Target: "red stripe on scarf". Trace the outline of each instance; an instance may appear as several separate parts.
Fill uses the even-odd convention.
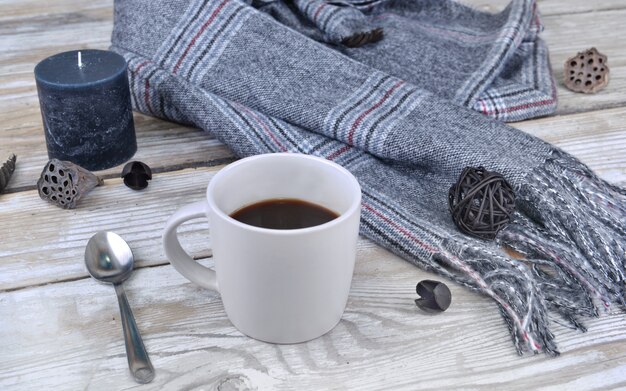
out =
[[[154,113],[150,105],[150,97],[149,90],[150,86],[149,81],[146,77],[144,85],[145,87],[144,96],[144,100],[149,112],[154,115]],[[134,73],[138,75],[139,71],[146,65],[151,61],[147,60],[138,65],[134,71]]]
[[[238,105],[242,110],[246,111],[249,115],[253,117],[257,123],[261,125],[261,126],[268,135],[273,141],[283,152],[287,152],[287,149],[280,142],[269,128],[266,123],[261,120],[256,114],[248,109],[244,106],[240,105]]]
[[[364,202],[362,202],[362,206],[366,209],[372,212],[405,236],[407,237],[424,249],[431,253],[431,254],[440,253],[438,249],[423,242],[416,237],[410,232],[394,222],[393,221]],[[488,289],[488,287],[479,275],[472,268],[456,257],[450,255],[450,259],[454,261],[458,266],[475,279],[478,284],[483,288]],[[506,307],[506,303],[502,304]]]
[[[150,62],[151,61],[147,60],[143,62],[137,66],[134,72],[135,73],[137,74],[141,69],[142,68]]]
[[[421,241],[408,231],[394,222],[390,219],[381,213],[376,210],[372,207],[364,202],[362,202],[362,206],[376,215],[407,237],[409,238],[421,247],[431,253],[435,253],[439,252],[437,249]]]
[[[347,151],[352,147],[348,145],[347,145],[327,156],[326,160],[333,160]]]
[[[323,8],[325,8],[328,4],[324,2],[319,6],[318,7],[315,12],[313,16],[313,21],[315,21],[319,15]]]
[[[487,108],[483,99],[479,99],[479,100],[481,107],[481,112],[484,114],[488,114]]]
[[[485,106],[483,99],[479,99],[483,108],[482,112],[487,115],[495,114],[504,113],[526,109],[528,108],[553,104],[557,101],[557,92],[555,82],[553,78],[551,81],[552,98],[536,102],[530,102],[525,104],[517,105],[519,106],[506,107],[500,110],[495,106],[495,100],[494,103],[494,111],[488,111]],[[548,68],[551,69],[551,68],[548,62]]]
[[[222,9],[230,0],[224,0],[213,12],[209,18],[202,26],[200,29],[192,39],[179,59],[174,68],[173,73],[176,74],[182,62],[187,55],[192,46],[195,45],[196,40],[198,39],[217,16]]]
[[[483,110],[483,113],[489,115],[503,113],[509,113],[509,112],[521,110],[533,107],[549,105],[554,103],[556,99],[552,98],[550,99],[544,100],[536,102],[532,102],[516,106],[501,108],[503,109],[497,109],[497,108],[492,111]]]
[[[353,124],[350,130],[348,137],[348,143],[353,145],[353,137],[356,129],[360,124],[366,116],[379,107],[387,100],[398,87],[405,83],[405,81],[398,81],[392,88],[388,90],[385,94],[378,102],[362,113],[358,117]]]

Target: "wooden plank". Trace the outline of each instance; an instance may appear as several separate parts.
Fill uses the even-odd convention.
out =
[[[553,328],[563,354],[557,359],[540,356],[520,358],[516,355],[505,324],[494,303],[455,284],[450,284],[453,302],[449,310],[436,316],[423,313],[413,304],[415,283],[423,279],[436,277],[417,268],[377,247],[360,250],[347,309],[339,325],[321,338],[300,345],[276,345],[255,341],[240,334],[228,321],[219,297],[188,282],[169,265],[137,270],[126,285],[129,299],[156,371],[156,379],[144,389],[244,389],[308,390],[329,389],[379,390],[465,389],[480,390],[505,389],[545,390],[562,389],[605,389],[623,387],[626,380],[626,314],[615,314],[588,321],[588,333],[573,332],[555,324]],[[138,387],[128,373],[116,300],[112,287],[89,279],[0,293],[0,319],[6,320],[0,328],[0,343],[4,350],[0,358],[0,390],[76,389],[121,390]]]
[[[116,232],[126,239],[133,249],[137,268],[168,263],[162,251],[161,234],[166,221],[176,209],[188,203],[202,199],[210,179],[219,169],[219,167],[192,169],[155,174],[147,189],[137,192],[125,187],[119,178],[106,180],[104,186],[98,187],[88,194],[75,210],[64,210],[41,200],[36,191],[26,191],[5,195],[1,197],[0,221],[12,228],[2,234],[2,246],[0,250],[0,290],[16,289],[31,285],[78,279],[88,276],[83,264],[84,248],[90,237],[97,231],[108,230]],[[208,242],[208,226],[205,221],[197,220],[184,225],[180,230],[182,239],[189,243],[188,250],[196,256],[203,257],[210,256]],[[370,241],[361,240],[358,248],[368,248],[374,246]]]
[[[155,174],[147,189],[138,192],[125,187],[119,178],[106,180],[104,186],[97,187],[88,194],[75,210],[63,210],[40,199],[36,191],[26,191],[2,196],[1,220],[11,225],[12,229],[2,235],[3,244],[0,250],[0,290],[18,288],[30,285],[87,277],[83,262],[84,248],[88,240],[95,232],[105,230],[115,231],[126,239],[133,249],[138,267],[165,263],[160,237],[166,220],[178,207],[202,198],[209,180],[219,167],[196,169]],[[181,229],[191,242],[199,242],[188,249],[198,256],[209,256],[205,239],[208,235],[206,222],[198,220],[187,224]]]
[[[557,114],[574,113],[626,105],[626,41],[620,38],[626,35],[626,9],[622,9],[586,14],[581,14],[561,16],[551,16],[543,18],[546,27],[543,36],[548,44],[553,71],[557,82],[558,96],[559,100]],[[609,84],[601,91],[595,94],[589,94],[575,93],[565,88],[563,81],[564,73],[563,66],[566,60],[579,52],[594,46],[608,57],[607,61],[610,71]]]
[[[12,74],[31,71],[36,61],[59,51],[87,47],[104,48],[108,46],[112,25],[110,4],[107,0],[108,8],[104,4],[98,6],[88,2],[84,5],[64,8],[59,6],[55,7],[56,12],[46,12],[34,16],[30,14],[3,17],[0,29],[0,48],[4,48],[3,57],[0,61],[0,75],[5,74],[9,68]],[[545,35],[552,50],[567,50],[568,56],[590,46],[596,46],[610,56],[609,60],[618,55],[623,56],[623,40],[613,38],[622,36],[625,28],[621,21],[626,10],[626,3],[621,0],[607,0],[599,2],[591,2],[584,0],[572,0],[565,6],[558,0],[540,2],[539,7],[543,14],[546,27]],[[470,3],[478,8],[500,7],[509,0],[472,0]],[[5,12],[0,5],[0,15],[11,15],[11,8]],[[581,13],[563,16],[562,13],[579,12]],[[576,39],[571,39],[573,32],[577,32]],[[623,57],[618,65],[624,66]],[[18,7],[21,11],[27,8]],[[558,61],[559,67],[562,61]]]
[[[0,134],[0,157],[15,151],[22,159],[16,176],[9,188],[22,189],[33,185],[41,168],[46,161],[38,103],[32,70],[38,60],[57,51],[79,47],[91,47],[106,48],[111,27],[108,13],[96,7],[99,17],[69,19],[68,24],[54,23],[45,33],[49,37],[43,38],[44,32],[28,30],[0,36],[0,47],[14,47],[20,50],[5,52],[0,60],[0,118],[4,119],[3,130]],[[545,17],[547,28],[545,35],[550,45],[552,59],[557,79],[560,104],[558,113],[576,113],[604,107],[626,105],[626,41],[613,37],[626,35],[626,24],[620,22],[626,19],[626,10],[595,13],[593,19],[587,14]],[[563,76],[561,65],[567,57],[581,49],[594,45],[609,55],[609,63],[612,69],[611,82],[606,89],[595,95],[577,94],[565,89],[560,80]],[[158,156],[175,147],[169,146],[162,150],[144,149],[156,144],[146,141],[138,156]],[[182,138],[172,137],[171,141],[176,143],[176,148],[184,149],[188,147]],[[571,31],[581,31],[576,40],[571,39]],[[201,163],[205,158],[205,153],[199,153],[196,158]],[[32,41],[44,46],[34,46],[25,43]],[[188,153],[184,159],[193,159]],[[140,122],[138,132],[143,133]],[[192,149],[200,145],[191,145]],[[111,170],[106,175],[113,175]]]
[[[626,143],[626,130],[623,119],[626,114],[626,108],[615,109],[565,116],[550,117],[513,125],[555,144],[576,155],[609,180],[620,183],[626,166],[624,147]],[[134,159],[144,161],[156,171],[186,167],[207,166],[222,162],[226,159],[233,159],[232,152],[207,133],[135,113],[136,128],[138,137],[138,152]],[[39,124],[40,120],[36,103],[31,101],[24,110],[18,110],[16,116],[6,115],[5,129],[0,135],[0,159],[12,153],[18,154],[17,170],[8,187],[8,191],[33,189],[41,171],[47,160],[44,135]],[[119,175],[122,167],[115,167],[100,173],[106,177]]]
[[[551,117],[515,123],[511,125],[555,145],[572,154],[588,165],[606,180],[622,186],[626,186],[626,121],[626,107],[614,109]]]
[[[112,11],[113,2],[106,0],[93,0],[86,2],[78,2],[75,0],[57,0],[53,2],[43,2],[40,0],[2,0],[0,3],[0,21],[3,22],[45,15],[75,13],[82,13],[93,10],[102,9],[108,12]]]
[[[208,133],[194,128],[186,127],[140,114],[135,112],[135,125],[137,137],[138,150],[133,159],[145,162],[156,172],[187,167],[210,166],[234,160],[232,152],[225,146]],[[9,118],[6,122],[9,128],[0,133],[0,159],[14,152],[18,157],[16,171],[8,186],[7,192],[34,189],[41,172],[48,159],[43,129],[33,126],[28,122],[40,122],[39,112],[33,120],[35,114],[29,115],[22,119]],[[123,165],[97,172],[100,176],[107,178],[119,176]]]
[[[21,54],[25,52],[36,53],[43,59],[45,56],[67,50],[78,49],[85,47],[102,48],[110,45],[110,39],[112,28],[112,20],[109,19],[101,21],[86,21],[78,23],[63,24],[59,22],[58,26],[52,27],[48,30],[46,27],[18,34],[10,34],[6,33],[0,36],[0,47],[7,51],[3,55],[7,59],[21,58]],[[27,71],[26,67],[14,71]],[[7,54],[19,54],[8,58]],[[47,24],[41,23],[42,27]]]
[[[86,276],[82,263],[83,248],[90,236],[98,230],[114,230],[128,239],[137,252],[138,267],[166,263],[160,248],[161,230],[166,220],[177,207],[191,200],[200,199],[209,180],[218,168],[214,168],[157,173],[145,192],[135,192],[125,187],[119,178],[107,180],[105,186],[94,189],[76,210],[68,211],[54,207],[39,199],[36,191],[27,191],[1,196],[0,220],[12,226],[11,230],[3,235],[4,244],[0,250],[0,289],[14,289],[30,285],[79,278]],[[552,142],[575,154],[605,178],[619,184],[626,184],[626,124],[622,121],[626,114],[626,107],[598,112],[534,120],[516,124],[521,129]],[[153,149],[174,156],[169,150],[177,139],[167,140],[165,135],[157,135],[154,142],[165,139],[160,147]],[[187,228],[189,234],[196,238],[206,235],[202,223],[193,223]],[[189,152],[190,160],[208,148],[201,144],[198,150]],[[200,141],[186,140],[182,145],[192,146]],[[210,150],[204,155],[209,160],[215,157]],[[151,158],[158,159],[160,155],[154,154]]]
[[[517,123],[512,125],[554,144],[577,156],[608,180],[617,183],[626,183],[626,126],[623,120],[626,115],[626,108],[615,109],[565,116],[559,116]],[[179,168],[215,165],[234,158],[230,150],[207,133],[156,119],[139,114],[135,114],[139,148],[134,159],[144,161],[153,168],[155,172]],[[24,128],[8,129],[0,134],[0,158],[16,152],[19,159],[16,172],[9,185],[9,191],[33,189],[47,158],[44,136],[41,130],[35,132],[29,125]],[[120,166],[97,173],[105,177],[117,176],[122,171]],[[6,123],[10,126],[17,123],[10,119]]]
[[[73,0],[58,0],[42,5],[40,0],[3,0],[0,4],[0,22],[9,21],[32,17],[36,15],[67,14],[67,13],[80,14],[89,11],[104,9],[110,11],[113,3],[109,0],[94,0],[87,2],[77,2]],[[568,0],[565,5],[562,0],[538,0],[539,9],[543,15],[558,15],[620,9],[626,8],[626,4],[621,0],[598,0],[594,1],[584,0]],[[487,12],[497,12],[505,8],[512,0],[456,0],[462,3]]]
[[[626,3],[622,0],[603,0],[599,1],[579,0],[569,0],[565,2],[562,0],[538,0],[537,2],[540,13],[545,16],[552,15],[565,15],[579,13],[587,13],[601,11],[622,9],[626,8]],[[458,0],[459,2],[473,7],[482,11],[494,13],[503,10],[512,0]]]

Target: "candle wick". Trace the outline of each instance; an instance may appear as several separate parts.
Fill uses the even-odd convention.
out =
[[[81,52],[79,50],[78,55],[78,67],[81,68],[82,68],[83,65],[82,60]]]

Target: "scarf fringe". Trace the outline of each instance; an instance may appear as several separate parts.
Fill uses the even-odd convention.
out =
[[[511,224],[497,234],[498,245],[508,247],[522,254],[524,259],[510,259],[483,245],[454,237],[443,242],[444,251],[437,253],[433,260],[446,269],[448,275],[452,274],[455,281],[487,295],[496,301],[509,329],[519,354],[543,352],[554,357],[560,353],[549,328],[551,321],[585,333],[586,328],[579,318],[596,317],[611,310],[614,304],[626,309],[626,235],[626,191],[604,181],[576,159],[556,149],[545,163],[528,174],[516,194],[518,211],[514,213]]]
[[[445,250],[437,254],[433,260],[447,270],[454,269],[453,280],[490,297],[497,303],[510,332],[514,344],[519,355],[523,355],[528,353],[537,354],[543,352],[551,356],[556,356],[560,354],[555,343],[554,336],[549,329],[548,309],[542,288],[534,279],[530,268],[522,262],[514,259],[507,258],[496,252],[488,250],[479,243],[469,245],[465,242],[455,241],[448,239],[441,245]]]
[[[605,182],[579,161],[563,152],[555,150],[545,164],[531,172],[526,178],[517,195],[519,211],[515,213],[511,224],[497,235],[498,243],[509,247],[525,256],[523,262],[530,266],[536,283],[543,295],[549,309],[558,314],[574,328],[583,331],[587,330],[577,317],[598,316],[609,311],[614,304],[626,308],[625,292],[626,274],[625,268],[626,254],[626,193],[623,189]]]

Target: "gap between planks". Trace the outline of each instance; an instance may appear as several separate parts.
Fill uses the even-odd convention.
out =
[[[83,280],[92,278],[90,275],[81,276],[48,282],[44,282],[35,284],[16,287],[14,288],[0,289],[0,293],[5,293],[14,292],[26,289],[37,288],[51,285],[69,283]],[[147,265],[135,266],[133,267],[133,271],[158,267],[170,265],[170,261],[166,260],[162,262]],[[192,256],[193,260],[197,262],[207,262],[212,261],[212,253],[208,256]]]
[[[223,165],[208,168],[188,169],[155,175],[147,188],[139,192],[128,189],[119,178],[109,180],[86,195],[76,209],[64,210],[42,201],[35,190],[7,195],[2,199],[6,206],[0,210],[3,221],[9,221],[14,228],[3,235],[3,245],[0,249],[0,290],[14,290],[21,287],[71,280],[87,276],[83,261],[84,247],[95,232],[104,230],[115,231],[127,241],[133,250],[136,268],[152,265],[161,265],[169,263],[163,254],[161,236],[166,220],[181,206],[203,198],[207,185],[212,177]],[[210,234],[206,219],[197,219],[184,224],[179,230],[179,236],[186,249],[198,258],[210,257]],[[360,238],[358,246],[360,250],[376,246],[371,241]]]
[[[154,168],[150,167],[153,175],[158,173],[178,171],[189,169],[204,168],[210,168],[216,166],[222,166],[233,162],[238,159],[234,156],[230,157],[213,159],[206,161],[200,161],[170,165],[166,165]],[[23,185],[22,187],[10,188],[3,193],[8,194],[34,190],[37,189],[37,185]],[[104,180],[116,179],[120,177],[120,173],[115,173],[109,172],[113,169],[108,169],[105,174],[100,174],[96,173],[98,177]],[[121,172],[121,166],[115,167]],[[132,158],[129,161],[137,160]]]

